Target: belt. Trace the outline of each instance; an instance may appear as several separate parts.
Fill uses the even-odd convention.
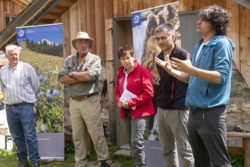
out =
[[[195,111],[210,111],[218,109],[220,109],[224,110],[226,107],[226,105],[220,105],[222,106],[218,106],[210,108],[204,108],[206,109],[202,108],[190,107],[190,110]]]
[[[17,106],[27,104],[29,103],[23,102],[21,103],[10,104],[6,104],[6,106]]]
[[[78,97],[72,97],[71,96],[72,100],[81,101],[85,100],[92,96],[97,94],[98,93],[94,93],[92,94]]]

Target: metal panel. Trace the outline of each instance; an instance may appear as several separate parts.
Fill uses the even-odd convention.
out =
[[[194,47],[197,42],[201,37],[200,36],[196,31],[196,23],[198,16],[198,11],[194,12],[193,11],[191,12],[180,12],[179,14],[180,18],[180,22],[181,40],[181,47],[185,49],[191,53],[192,54]]]
[[[64,152],[64,133],[38,133],[37,135],[39,150],[39,154],[41,158],[41,160],[52,161],[64,161],[65,157]]]

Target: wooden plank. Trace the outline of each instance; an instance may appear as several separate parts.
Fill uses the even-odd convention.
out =
[[[249,138],[250,140],[250,133],[236,132],[227,132],[227,137],[236,138]]]
[[[65,58],[69,55],[71,54],[71,47],[70,34],[70,30],[69,15],[69,11],[64,13],[62,18],[63,28],[63,38],[64,36],[63,41],[64,39],[63,46],[63,57]]]
[[[95,6],[95,1],[93,0],[87,0],[86,3],[86,5],[84,9],[81,10],[86,10],[87,12],[87,17],[85,18],[87,23],[87,31],[90,36],[94,39],[94,44],[92,48],[91,47],[91,52],[96,53],[96,40],[95,40],[96,38],[95,25],[96,27],[95,22],[95,13],[96,15]]]
[[[96,0],[95,3],[95,11],[99,11],[95,13],[95,34],[100,34],[98,35],[96,35],[95,40],[96,40],[95,45],[96,43],[96,54],[99,55],[102,60],[105,60],[105,47],[104,42],[105,44],[105,39],[104,35],[100,35],[106,33],[104,31],[105,24],[104,21],[104,0]]]
[[[169,2],[165,2],[164,0],[156,0],[158,1],[154,1],[154,6],[157,6],[168,3]]]
[[[238,155],[244,155],[244,150],[243,149],[239,147],[234,147],[230,146],[227,148],[229,153],[232,153]]]
[[[116,104],[114,100],[115,95],[114,88],[114,79],[115,81],[114,74],[114,61],[113,44],[112,31],[113,20],[111,19],[105,19],[105,44],[106,52],[105,50],[106,60],[106,71],[107,87],[108,92],[107,94],[108,102],[109,118],[110,135],[111,137],[115,137],[116,135],[116,119],[115,106]]]
[[[212,1],[214,5],[215,4],[224,8],[226,8],[226,3],[228,2],[232,2],[232,0],[214,0]]]
[[[180,3],[181,12],[182,11],[189,11],[198,10],[194,8],[196,7],[194,6],[196,1],[196,3],[200,0],[181,0]]]
[[[3,8],[3,1],[0,1],[0,12],[1,10],[0,15],[0,31],[2,31],[5,27],[5,22]]]
[[[124,11],[123,13],[124,8],[123,5],[123,0],[115,0],[113,1],[114,9],[114,16],[115,18],[124,16]]]
[[[32,0],[10,0],[12,1],[18,5],[23,8],[28,5],[31,1]],[[6,1],[9,2],[11,1]]]
[[[144,0],[141,6],[142,6],[141,10],[146,9],[152,7],[151,5],[150,7],[150,0]]]
[[[145,9],[144,5],[144,1],[139,1],[137,5],[138,5],[137,8],[139,10]]]
[[[130,4],[131,3],[127,0],[126,0],[124,1],[123,2],[123,10],[124,8],[123,13],[124,11],[123,15],[124,15],[127,16],[125,15],[130,16],[131,15]]]
[[[240,28],[239,24],[240,26],[239,20],[240,22],[239,15],[240,17],[239,9],[239,5],[232,1],[227,1],[226,4],[226,9],[231,13],[231,17],[229,25],[228,37],[232,39],[235,45],[235,49],[233,53],[233,59],[235,64],[239,71],[240,71],[241,67],[240,60],[240,53],[239,48],[240,40],[239,36],[240,32],[239,28]]]
[[[244,155],[244,167],[249,167],[250,165],[250,133],[236,132],[227,132],[227,137],[230,138],[242,138],[242,147],[231,147],[233,146],[228,147],[228,151],[235,154],[240,155]]]
[[[1,10],[0,15],[0,31],[4,29],[6,27],[5,20],[6,15],[10,15],[15,16],[19,14],[26,6],[26,5],[23,6],[19,4],[15,3],[17,2],[11,1],[0,1],[0,12]]]
[[[70,40],[71,51],[70,53],[72,54],[76,52],[75,47],[74,49],[71,43],[71,41],[75,38],[78,31],[79,31],[79,27],[78,20],[79,22],[78,15],[78,11],[77,13],[78,8],[76,2],[75,4],[71,6],[69,13],[69,26],[70,24],[69,31],[70,36],[69,40]]]
[[[104,19],[108,19],[113,18],[113,0],[105,0],[104,3]]]
[[[200,8],[206,7],[212,5],[214,1],[208,0],[200,0],[199,4],[197,4],[197,9],[202,9]],[[222,1],[224,0],[220,0]]]
[[[118,9],[119,1],[118,0],[114,0],[113,3],[113,14],[115,19],[119,14],[118,13]]]
[[[87,24],[86,20],[87,16],[86,10],[78,10],[79,19],[80,31],[87,31]],[[86,0],[79,0],[77,1],[78,9],[82,9],[86,8]]]
[[[131,0],[130,3],[130,7],[132,12],[135,11],[139,10],[139,4],[138,6],[139,2],[138,0]]]
[[[240,51],[241,67],[240,71],[243,77],[246,81],[249,87],[250,85],[250,55],[249,57],[250,49],[250,31],[249,33],[250,25],[250,16],[249,18],[250,13],[250,9],[248,9],[240,5],[240,16],[239,20],[240,20],[239,24],[240,28],[239,32],[240,42],[240,47],[239,45]]]
[[[57,6],[60,5],[58,6],[63,6],[68,8],[73,5],[73,4],[77,2],[77,0],[60,0],[57,4]],[[79,1],[81,0],[78,0]]]
[[[248,138],[249,139],[244,139],[245,154],[244,157],[244,167],[249,167],[250,165],[250,139]]]

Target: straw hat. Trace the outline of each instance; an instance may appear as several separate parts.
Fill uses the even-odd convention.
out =
[[[76,41],[82,39],[88,40],[89,42],[89,47],[90,49],[93,45],[93,41],[95,41],[91,38],[89,36],[87,32],[78,32],[75,39],[72,40],[72,44],[75,49],[76,49]]]

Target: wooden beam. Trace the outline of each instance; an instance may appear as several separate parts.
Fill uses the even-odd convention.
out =
[[[228,151],[237,154],[244,154],[244,167],[249,167],[250,165],[250,133],[238,132],[227,132],[227,137],[230,138],[241,138],[242,140],[242,146],[237,148],[235,147],[228,147]]]
[[[110,136],[112,137],[116,137],[116,114],[114,106],[116,105],[114,101],[115,92],[114,89],[115,89],[114,84],[115,80],[114,75],[114,60],[113,45],[113,41],[112,37],[113,25],[112,27],[113,22],[112,18],[108,19],[105,19],[105,45],[106,51],[105,49],[106,63],[106,75],[108,91],[107,96],[108,100],[107,104],[109,112],[109,126]]]
[[[57,6],[61,6],[69,8],[70,7],[76,2],[78,1],[76,0],[60,0],[60,2],[58,2]]]
[[[227,137],[236,138],[244,138],[242,139],[246,138],[249,138],[250,140],[250,133],[236,132],[227,132]]]
[[[49,13],[47,14],[41,18],[44,19],[50,19],[54,20],[59,18],[60,16],[61,18],[61,14],[55,13]]]
[[[26,7],[31,1],[32,0],[10,0],[22,7]]]

